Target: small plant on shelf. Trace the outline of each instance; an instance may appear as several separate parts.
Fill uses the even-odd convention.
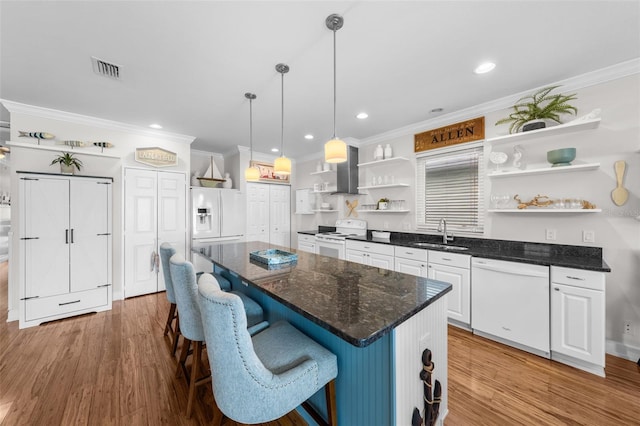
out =
[[[377,209],[380,210],[386,210],[388,207],[389,199],[387,198],[382,198],[378,201],[377,205]]]
[[[53,159],[50,165],[60,164],[61,170],[62,173],[73,174],[75,169],[79,171],[81,170],[83,164],[81,160],[75,158],[73,153],[64,152]]]
[[[533,130],[546,127],[543,120],[549,120],[561,123],[560,114],[577,114],[577,108],[569,104],[570,101],[577,99],[576,94],[563,95],[559,94],[550,95],[550,92],[561,86],[549,86],[541,89],[529,96],[519,99],[513,107],[513,111],[508,117],[498,120],[495,125],[511,123],[509,133],[516,133],[522,128],[523,131]]]

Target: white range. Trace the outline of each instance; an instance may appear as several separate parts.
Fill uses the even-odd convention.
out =
[[[367,222],[363,220],[353,219],[338,219],[335,224],[336,232],[324,232],[315,234],[316,248],[316,254],[332,257],[340,259],[345,259],[345,255],[346,237],[351,236],[366,236],[367,232]]]

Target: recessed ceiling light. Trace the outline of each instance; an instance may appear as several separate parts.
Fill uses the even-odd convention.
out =
[[[305,139],[310,140],[314,139],[314,136],[310,134],[308,134],[304,136]]]
[[[154,123],[155,124],[151,124],[148,126],[154,129],[162,129],[162,126],[158,124]]]
[[[358,114],[357,113],[356,118],[360,119],[364,119],[368,118],[368,114],[366,112],[362,112]]]
[[[474,73],[479,74],[483,74],[491,71],[495,68],[496,64],[491,62],[486,62],[479,65],[479,66],[475,68]]]
[[[443,108],[435,108],[431,110],[432,113],[436,113],[444,111],[443,110]]]
[[[271,151],[274,152],[279,152],[279,149],[277,148],[272,148]]]

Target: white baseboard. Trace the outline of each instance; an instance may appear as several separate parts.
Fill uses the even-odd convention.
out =
[[[114,291],[112,294],[114,295],[112,296],[114,301],[117,300],[122,300],[124,299],[124,295],[122,291]]]
[[[640,347],[637,347],[619,342],[610,340],[606,340],[606,353],[625,359],[636,362],[640,359]]]
[[[16,309],[10,309],[6,312],[8,312],[7,322],[18,321],[19,319],[19,311]]]

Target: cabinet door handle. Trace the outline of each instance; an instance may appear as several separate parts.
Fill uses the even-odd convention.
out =
[[[70,236],[70,242],[73,243],[74,243],[74,229],[69,230],[71,231]]]
[[[555,287],[554,289],[555,291],[559,291],[561,290],[557,287]]]
[[[585,278],[570,276],[565,276],[569,279],[576,280],[585,281]]]
[[[65,244],[69,244],[69,229],[66,229],[65,232]]]
[[[428,268],[433,268],[433,266],[432,265],[428,265]]]
[[[76,300],[74,301],[62,303],[59,303],[59,306],[62,306],[72,304],[78,303],[82,300]]]

